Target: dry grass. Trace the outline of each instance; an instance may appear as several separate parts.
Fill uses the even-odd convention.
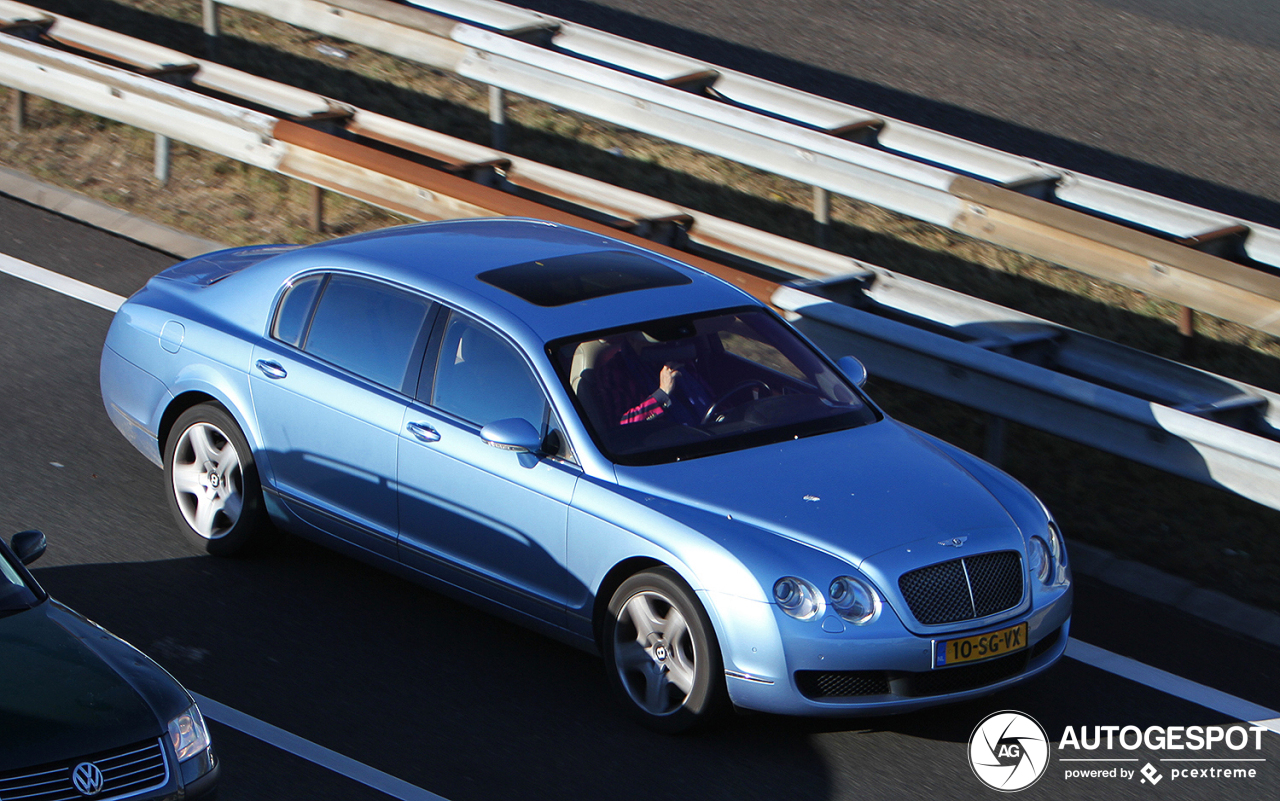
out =
[[[1006,467],[1054,507],[1068,534],[1270,608],[1280,610],[1280,513],[1230,495],[1018,426],[1009,426]],[[171,182],[162,188],[152,179],[152,140],[149,134],[32,98],[24,133],[0,132],[0,162],[175,227],[234,244],[267,241],[304,241],[395,224],[404,220],[354,201],[330,196],[323,235],[308,228],[309,188],[285,178],[179,144],[173,149]],[[842,253],[1166,357],[1181,356],[1176,306],[1077,273],[863,204],[836,198],[830,247]],[[508,149],[514,153],[802,241],[812,237],[809,188],[617,127],[568,114],[533,100],[514,98],[507,113],[512,124]],[[447,74],[242,12],[224,8],[218,61],[468,140],[488,143],[487,88]],[[27,0],[32,4],[187,52],[201,54],[200,3],[148,0]],[[1280,340],[1202,316],[1193,365],[1280,392]],[[971,410],[882,382],[872,382],[875,396],[899,418],[981,453],[985,419]],[[12,93],[0,89],[0,102],[11,102]]]

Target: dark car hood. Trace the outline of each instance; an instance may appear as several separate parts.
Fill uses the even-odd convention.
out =
[[[969,547],[983,546],[983,540],[1002,548],[1021,541],[1014,522],[1006,510],[976,478],[916,432],[890,419],[859,428],[665,465],[617,468],[619,483],[632,489],[716,513],[803,542],[859,565],[873,555],[920,540],[937,541],[963,535],[974,540]]]
[[[139,665],[126,665],[122,671],[114,664],[121,655],[131,653],[157,671],[142,655],[62,605],[50,600],[25,611],[0,617],[0,771],[78,757],[162,735],[164,728],[155,710],[125,676]],[[113,652],[111,663],[100,654]]]

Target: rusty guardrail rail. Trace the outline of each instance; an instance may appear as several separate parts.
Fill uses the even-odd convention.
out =
[[[657,250],[719,275],[790,314],[823,347],[837,356],[854,351],[879,375],[967,404],[999,420],[1011,419],[1280,508],[1280,397],[905,277],[877,267],[420,128],[168,50],[48,15],[32,21],[29,7],[0,0],[0,28],[33,33],[56,47],[0,34],[0,84],[39,95],[203,148],[415,217],[529,215],[599,231]],[[202,93],[245,98],[258,112]],[[998,459],[999,436],[991,437],[988,455]],[[750,264],[746,273],[725,263]],[[98,61],[69,51],[92,53]],[[100,62],[129,65],[132,71]]]

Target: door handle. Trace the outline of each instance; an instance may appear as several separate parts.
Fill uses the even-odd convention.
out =
[[[278,362],[263,360],[258,360],[255,365],[266,377],[273,379],[282,379],[287,376],[287,372]]]
[[[440,441],[440,436],[439,432],[430,426],[422,423],[412,422],[407,424],[408,431],[418,440],[429,443]]]

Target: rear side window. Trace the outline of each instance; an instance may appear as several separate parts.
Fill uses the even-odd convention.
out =
[[[282,300],[273,327],[272,334],[276,339],[296,347],[300,346],[318,292],[326,276],[314,275],[303,279],[293,284]]]
[[[348,276],[334,275],[325,283],[309,325],[305,327],[305,315],[298,313],[304,320],[300,346],[308,353],[386,387],[403,392],[407,380],[418,375],[409,376],[410,366],[419,364],[426,333],[424,329],[432,306],[431,301],[373,282]],[[294,319],[293,296],[305,290],[300,283],[284,300],[276,322],[281,339],[291,330],[285,326]]]

